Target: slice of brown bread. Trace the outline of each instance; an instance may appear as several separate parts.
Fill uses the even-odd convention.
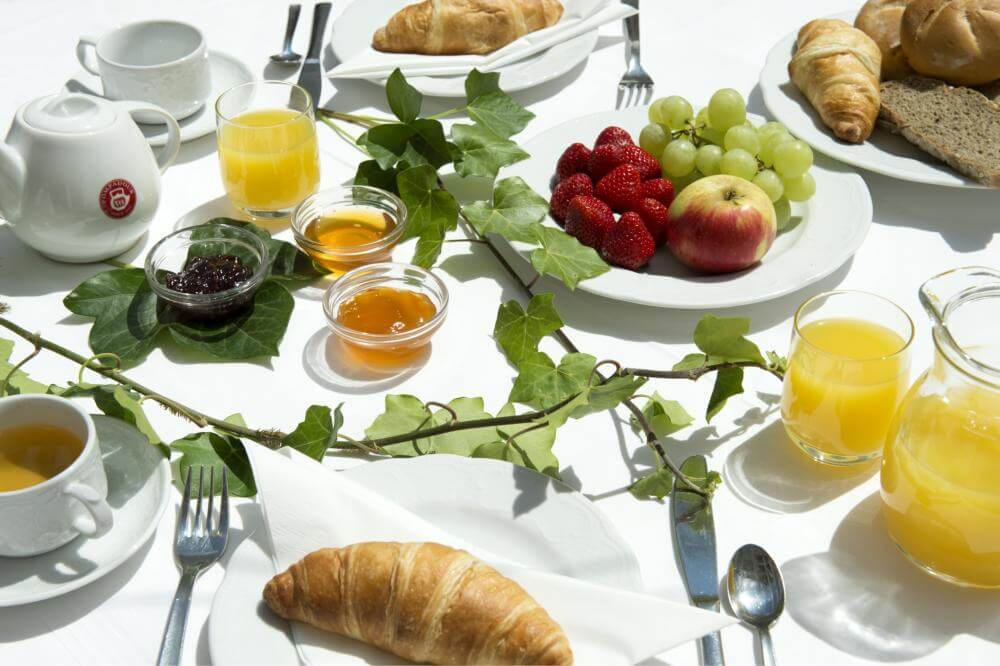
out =
[[[942,81],[914,76],[905,79],[885,82],[881,87],[882,103],[880,114],[883,125],[900,134],[918,147],[946,163],[956,170],[991,187],[1000,187],[1000,107],[972,88],[952,87]]]

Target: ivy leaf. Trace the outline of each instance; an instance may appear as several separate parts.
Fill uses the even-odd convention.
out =
[[[541,227],[539,223],[545,216],[548,210],[548,202],[533,190],[519,177],[513,177],[500,180],[494,190],[492,203],[485,201],[478,201],[466,206],[462,210],[464,216],[480,234],[496,233],[509,240],[538,243],[538,232]]]
[[[596,384],[589,389],[587,403],[577,406],[571,413],[571,418],[580,418],[588,414],[616,408],[620,403],[629,398],[646,382],[646,378],[631,376],[615,376],[600,384]]]
[[[283,444],[296,450],[318,461],[322,460],[327,450],[336,440],[339,430],[343,423],[342,404],[331,410],[329,406],[313,405],[308,408],[304,419],[295,429],[284,438]]]
[[[397,178],[397,170],[392,167],[383,169],[376,160],[367,160],[359,164],[354,180],[354,185],[364,185],[376,187],[395,193],[399,192],[398,191],[396,182]]]
[[[680,471],[691,481],[704,490],[711,494],[721,482],[721,478],[716,472],[708,470],[705,456],[701,455],[695,455],[688,458],[681,464]]]
[[[670,469],[666,467],[662,467],[640,478],[631,484],[628,488],[629,492],[638,499],[656,499],[661,500],[672,492],[674,475]]]
[[[695,419],[678,402],[666,399],[656,391],[642,408],[643,415],[658,438],[666,437],[690,425]],[[630,420],[633,430],[637,433],[642,433],[642,428],[634,416]]]
[[[396,68],[387,80],[386,89],[387,99],[390,107],[396,117],[404,123],[409,123],[416,119],[420,112],[422,104],[422,94],[408,83],[401,70]]]
[[[694,341],[697,347],[708,356],[710,363],[746,361],[765,364],[758,346],[743,336],[749,331],[750,318],[721,318],[708,314],[699,321],[694,332]]]
[[[410,127],[415,131],[409,142],[410,146],[428,163],[437,168],[454,160],[459,154],[457,148],[446,139],[442,125],[438,120],[421,118],[411,122]],[[407,150],[403,156],[405,160],[410,153]]]
[[[488,442],[495,441],[498,435],[496,427],[488,427],[462,430],[435,436],[431,438],[431,449],[436,453],[442,453],[466,456],[470,456],[478,447]],[[455,412],[458,417],[458,421],[467,421],[493,418],[484,409],[484,403],[482,398],[475,398],[459,397],[447,403]],[[451,414],[442,408],[433,414],[431,427],[448,423],[451,419]]]
[[[182,454],[175,463],[176,469],[174,481],[178,488],[182,490],[188,468],[195,467],[215,468],[214,483],[212,487],[212,494],[221,494],[222,468],[229,469],[228,487],[230,494],[237,497],[253,497],[257,492],[250,464],[242,441],[236,438],[224,436],[214,432],[205,431],[191,434],[170,444],[170,448]],[[193,469],[192,484],[197,484],[199,474],[198,469]],[[207,485],[209,478],[209,469],[205,469],[204,483]]]
[[[533,296],[526,311],[517,300],[512,300],[501,304],[497,315],[493,335],[511,364],[517,366],[528,353],[536,351],[539,343],[542,338],[562,327],[563,323],[553,304],[553,294],[545,293]]]
[[[555,404],[564,399],[587,388],[591,373],[596,363],[596,358],[588,354],[578,353],[565,354],[557,367],[553,361],[546,353],[536,351],[526,354],[518,366],[520,372],[514,383],[510,396],[510,401],[529,405],[540,409]]]
[[[491,179],[495,178],[500,168],[526,159],[529,155],[514,142],[496,135],[483,127],[475,125],[457,124],[452,127],[451,132],[454,143],[461,152],[461,157],[455,164],[457,173],[464,177],[477,176]]]
[[[467,103],[471,103],[483,95],[500,91],[499,80],[500,74],[496,72],[485,73],[481,72],[477,69],[473,69],[467,76],[464,84],[466,93]]]
[[[425,427],[432,417],[431,412],[420,399],[411,395],[386,395],[385,400],[385,409],[364,432],[367,439],[379,439],[416,431]],[[398,456],[416,456],[429,452],[429,442],[425,439],[386,446],[384,448],[388,453]]]
[[[530,259],[533,266],[538,273],[551,275],[559,279],[571,289],[575,289],[579,281],[597,276],[608,271],[609,267],[592,248],[583,245],[576,239],[556,228],[543,226],[538,229],[538,240],[541,246],[532,252]]]
[[[269,277],[280,280],[302,281],[313,280],[328,273],[316,265],[309,256],[290,243],[272,238],[268,231],[249,222],[228,218],[214,218],[205,224],[225,224],[240,227],[257,235],[264,243],[268,249],[269,259]],[[193,237],[198,237],[196,232]]]
[[[21,394],[54,393],[60,392],[58,388],[50,385],[46,385],[31,379],[27,373],[20,369],[11,373],[16,363],[9,363],[10,356],[14,348],[14,342],[0,337],[0,383],[6,378],[8,379],[5,389],[0,397]]]
[[[428,269],[434,264],[439,254],[446,232],[457,228],[458,212],[458,204],[450,193],[437,187],[437,175],[433,167],[426,165],[407,169],[400,173],[397,180],[400,194],[409,211],[409,221],[407,237],[418,237],[418,242],[413,263]]]
[[[742,384],[744,373],[742,368],[725,368],[717,372],[716,380],[709,401],[706,413],[706,421],[710,421],[725,405],[728,399],[743,392]]]
[[[467,113],[480,125],[499,137],[508,138],[522,131],[534,115],[505,93],[499,90],[480,94],[467,105]]]
[[[555,440],[557,427],[565,420],[552,419],[550,415],[547,426],[531,428],[541,423],[537,422],[505,426],[497,428],[498,434],[502,439],[481,445],[472,453],[473,457],[503,460],[538,471],[559,480],[559,462],[551,450]],[[496,416],[512,416],[516,413],[513,404],[507,403]]]
[[[409,125],[401,123],[386,123],[372,128],[362,134],[357,138],[356,143],[363,148],[373,157],[380,168],[384,170],[391,169],[402,157],[415,131]]]
[[[673,370],[681,371],[684,370],[690,370],[700,368],[707,364],[708,358],[705,354],[697,353],[693,353],[687,355],[680,361],[673,366]]]
[[[786,357],[780,355],[772,351],[767,351],[766,355],[768,363],[768,368],[780,372],[783,376],[787,371],[788,361]]]
[[[126,422],[134,427],[152,444],[161,444],[162,440],[152,427],[142,407],[140,395],[120,385],[114,384],[95,385],[91,384],[72,384],[61,394],[65,397],[85,396],[92,398],[100,411],[109,416]]]

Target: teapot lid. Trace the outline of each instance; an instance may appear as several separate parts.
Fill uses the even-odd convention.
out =
[[[116,120],[117,114],[112,104],[103,99],[79,93],[61,93],[37,99],[27,105],[24,111],[23,117],[26,123],[35,129],[66,134],[86,133],[106,128]]]

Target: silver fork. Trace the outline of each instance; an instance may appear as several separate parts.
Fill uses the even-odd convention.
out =
[[[204,466],[199,469],[195,512],[190,516],[192,468],[188,468],[185,480],[184,491],[175,533],[175,552],[182,574],[169,613],[157,662],[161,666],[179,664],[193,586],[196,579],[205,569],[219,560],[226,548],[228,537],[229,519],[227,470],[223,467],[219,517],[217,525],[213,520],[214,480],[214,467],[210,467],[207,512],[202,515],[202,506]]]
[[[652,79],[643,68],[640,61],[640,40],[639,13],[624,19],[626,38],[627,68],[618,85],[618,107],[625,106],[635,106],[651,98],[654,84]],[[639,10],[639,0],[623,0],[624,4]]]

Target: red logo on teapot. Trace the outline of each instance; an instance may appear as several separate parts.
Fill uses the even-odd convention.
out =
[[[123,179],[113,179],[105,184],[99,193],[99,203],[102,211],[109,217],[119,219],[128,216],[135,208],[137,196],[134,186],[128,181]]]

